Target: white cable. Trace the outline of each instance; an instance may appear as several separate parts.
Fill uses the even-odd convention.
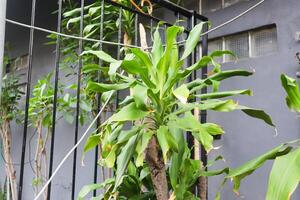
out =
[[[24,27],[37,30],[48,33],[53,34],[55,34],[64,37],[76,39],[81,40],[89,41],[94,42],[98,42],[106,44],[121,46],[133,47],[134,48],[140,48],[139,46],[126,44],[122,43],[105,41],[106,40],[100,40],[86,37],[82,37],[66,34],[61,33],[47,29],[35,26],[33,26],[19,22],[13,20],[7,19],[6,20],[7,22],[13,24]],[[257,3],[238,15],[231,19],[205,32],[200,35],[203,36],[231,23],[236,20],[245,15],[257,7],[265,1],[266,0],[261,0],[261,1]],[[182,44],[186,42],[186,40],[181,41],[174,44]],[[150,49],[153,47],[149,47],[145,49]]]
[[[95,123],[96,121],[99,117],[109,102],[114,92],[112,91],[111,91],[107,99],[103,105],[101,109],[97,115],[86,130],[77,142],[72,148],[64,157],[56,168],[51,176],[44,185],[40,191],[34,199],[34,200],[38,200],[38,199],[43,193],[46,189],[52,180],[64,163],[67,159],[79,145],[83,140],[85,137],[89,132],[89,131]]]
[[[200,36],[203,36],[207,34],[217,30],[218,29],[231,23],[236,20],[245,15],[263,3],[266,0],[262,0],[260,1],[243,12],[231,19],[211,29],[201,34]],[[176,44],[181,44],[186,42],[186,40],[182,40],[184,41],[177,42]]]
[[[136,48],[141,48],[138,46],[132,45],[115,42],[105,41],[106,40],[101,40],[85,37],[81,37],[67,34],[61,33],[47,29],[35,26],[33,26],[19,22],[13,20],[7,19],[6,20],[7,22],[13,24],[24,27],[37,30],[48,33],[58,35],[63,37],[70,38],[87,41],[103,43],[103,44],[107,44],[121,46],[131,47]]]
[[[109,102],[114,92],[112,91],[111,91],[107,99],[103,105],[101,109],[89,126],[78,141],[72,148],[64,157],[57,167],[54,171],[50,178],[47,181],[38,194],[35,198],[34,200],[38,200],[38,199],[43,193],[46,189],[54,177],[67,159],[79,145],[83,140],[97,120]],[[119,45],[123,45],[125,44],[98,40],[87,38],[83,38],[59,33],[45,29],[37,27],[33,27],[29,25],[24,24],[10,20],[7,19],[8,22],[18,25],[23,26],[30,28],[34,28],[38,30],[50,33],[54,33],[59,35],[62,36],[77,39],[87,40],[91,41],[102,42],[108,44]],[[218,29],[232,22],[246,14],[264,2],[266,0],[261,0],[261,1],[235,17],[216,27],[202,34],[202,36]],[[131,46],[136,47],[138,46],[131,45],[126,45],[130,47]],[[182,41],[182,43],[184,42],[186,41]],[[121,74],[124,72],[123,70]]]

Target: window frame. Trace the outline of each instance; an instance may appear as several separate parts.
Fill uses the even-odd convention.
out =
[[[242,58],[238,58],[238,60],[244,60],[254,58],[258,58],[260,57],[272,55],[278,52],[278,39],[277,28],[276,24],[272,24],[268,25],[260,27],[245,31],[243,31],[227,35],[219,37],[213,38],[208,41],[208,46],[210,42],[218,40],[222,40],[222,50],[226,50],[226,38],[231,37],[235,35],[239,35],[247,33],[248,35],[248,57]],[[253,48],[252,40],[253,34],[262,31],[267,30],[271,30],[273,29],[276,33],[276,50],[272,52],[266,53],[267,54],[256,56],[258,55],[253,55]],[[235,62],[232,60],[228,60],[226,59],[226,55],[223,55],[221,61],[222,59],[221,63],[226,63]]]

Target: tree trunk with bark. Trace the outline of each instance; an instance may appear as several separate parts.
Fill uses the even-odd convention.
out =
[[[17,200],[17,188],[16,173],[14,168],[13,161],[11,153],[11,144],[12,138],[10,126],[10,122],[7,120],[5,120],[1,126],[1,131],[0,129],[3,146],[3,150],[5,165],[6,174],[9,181],[9,187],[11,191],[11,194],[12,200]]]
[[[207,200],[207,178],[203,176],[201,176],[200,178],[199,176],[198,183],[198,195],[201,200]]]
[[[168,185],[166,176],[165,165],[164,163],[162,154],[159,148],[159,146],[157,140],[155,136],[153,136],[150,140],[148,146],[146,150],[146,161],[149,167],[150,171],[151,177],[156,195],[157,200],[168,200],[169,193],[168,189]]]

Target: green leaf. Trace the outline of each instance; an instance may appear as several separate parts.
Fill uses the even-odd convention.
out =
[[[251,117],[263,120],[266,123],[271,126],[275,127],[275,125],[274,125],[270,116],[262,110],[256,109],[251,108],[243,106],[238,106],[237,109],[241,109],[244,113]]]
[[[262,120],[269,125],[275,127],[270,116],[262,110],[250,108],[248,107],[239,105],[232,100],[231,99],[223,101],[215,99],[213,99],[209,100],[201,101],[201,103],[195,103],[179,104],[179,109],[171,114],[176,115],[178,115],[188,111],[190,111],[196,108],[200,109],[201,110],[211,110],[221,112],[228,112],[236,110],[240,110],[249,116],[255,118]]]
[[[118,61],[110,63],[110,65],[108,73],[110,75],[114,75],[120,67],[122,63],[122,61]]]
[[[219,125],[212,123],[203,123],[205,124],[201,124],[202,128],[211,135],[220,135],[224,133],[224,131]]]
[[[201,22],[194,27],[189,34],[188,38],[185,44],[185,49],[182,56],[180,60],[184,60],[185,59],[190,55],[197,45],[200,40],[200,38],[203,26],[208,23],[206,22]]]
[[[115,164],[116,158],[116,152],[118,148],[118,145],[113,145],[113,146],[110,150],[108,154],[104,159],[105,165],[109,168],[113,168]]]
[[[153,47],[151,53],[154,67],[157,67],[157,65],[163,54],[163,47],[159,31],[159,25],[158,25],[154,33],[153,40]]]
[[[88,102],[85,100],[81,100],[80,103],[80,108],[85,111],[90,112],[92,111],[92,107],[89,102]]]
[[[168,158],[168,154],[170,150],[171,149],[177,152],[178,150],[178,146],[174,139],[170,133],[167,126],[160,126],[158,130],[157,131],[157,138],[163,153],[163,157],[166,164]]]
[[[195,95],[195,96],[200,98],[203,99],[209,99],[222,98],[232,96],[239,95],[239,94],[243,95],[247,95],[252,96],[252,91],[250,90],[237,90],[235,91],[230,91],[218,92],[214,92],[205,94]]]
[[[118,61],[117,60],[113,58],[108,54],[103,51],[98,51],[90,50],[86,50],[88,51],[84,51],[81,55],[81,56],[85,55],[90,54],[97,56],[99,59],[109,63],[113,63]]]
[[[102,93],[107,92],[113,90],[123,90],[130,87],[130,86],[134,84],[134,82],[123,83],[115,84],[111,84],[99,83],[91,81],[89,82],[88,82],[86,90],[92,91],[95,92]]]
[[[234,53],[232,51],[224,50],[217,50],[213,52],[209,55],[209,56],[213,58],[218,57],[222,57],[224,55],[230,55],[234,57],[236,57]]]
[[[298,85],[295,79],[292,78],[284,74],[282,74],[281,77],[282,86],[283,86],[287,94],[286,98],[286,102],[290,110],[298,112],[300,112],[300,94]]]
[[[145,66],[146,66],[149,72],[149,73],[153,72],[153,69],[151,61],[148,54],[140,49],[138,48],[132,48],[131,51],[135,56],[141,60],[144,65]]]
[[[89,34],[94,28],[99,28],[99,23],[95,23],[97,24],[89,24],[86,26],[85,27],[83,31],[83,33],[85,36]]]
[[[173,92],[174,95],[180,102],[185,104],[186,103],[190,93],[188,88],[187,88],[186,84],[182,84],[180,87],[176,88]]]
[[[108,180],[104,180],[106,181],[100,184],[94,184],[86,185],[79,191],[78,195],[77,200],[84,200],[86,196],[87,195],[91,192],[95,190],[103,188],[107,186],[108,185],[113,184],[114,180],[115,179],[106,179]]]
[[[271,171],[269,180],[268,189],[266,197],[266,200],[272,200],[277,199],[284,200],[288,200],[292,197],[291,196],[296,189],[299,183],[300,179],[300,148],[298,148],[294,151],[289,153],[289,154],[279,157],[276,158]]]
[[[159,62],[157,66],[158,86],[160,90],[160,97],[162,97],[164,93],[164,92],[163,88],[166,81],[168,69],[171,67],[169,66],[172,59],[172,57],[171,53],[175,53],[171,50],[173,50],[173,46],[176,46],[176,38],[178,34],[179,33],[183,31],[183,27],[176,26],[172,26],[172,27],[167,28],[166,39],[166,46],[165,51]],[[173,55],[177,57],[179,55]]]
[[[204,126],[199,122],[197,118],[194,117],[191,113],[192,112],[186,112],[183,118],[177,118],[174,122],[173,126],[184,130],[185,131],[191,131],[192,135],[205,147],[206,151],[210,151],[213,147],[212,142],[213,144],[213,138],[208,131],[208,130],[212,132],[214,135],[220,128],[215,125],[212,128],[213,124],[207,124]],[[220,135],[222,133],[221,129],[220,131]]]
[[[118,112],[112,116],[108,119],[108,123],[115,122],[131,121],[140,119],[144,117],[149,113],[144,111],[143,111],[138,108],[137,107],[135,103],[134,102],[124,107]]]
[[[93,149],[100,143],[101,137],[99,134],[94,134],[90,136],[89,136],[84,146],[84,153],[85,153],[90,150]]]
[[[137,143],[138,135],[134,135],[136,136],[131,137],[127,143],[122,149],[120,154],[117,158],[117,163],[116,176],[116,180],[115,185],[113,191],[117,191],[116,190],[122,182],[122,178],[127,167],[134,153]]]
[[[279,146],[256,158],[247,162],[241,166],[235,169],[231,170],[226,178],[231,178],[234,184],[234,192],[237,193],[240,186],[240,183],[242,179],[251,174],[257,169],[263,165],[267,160],[272,160],[279,156],[285,155],[285,154],[289,153],[292,148],[286,145],[287,144],[283,144]]]
[[[145,110],[143,111],[147,111],[146,100],[147,102],[147,88],[143,86],[137,84],[132,90],[132,95],[136,104],[136,106],[140,109]]]
[[[137,167],[139,167],[143,165],[144,157],[144,153],[153,134],[153,132],[149,131],[150,132],[146,132],[142,133],[141,140],[140,139],[137,145],[136,150],[136,151],[138,155],[137,156],[135,163]]]

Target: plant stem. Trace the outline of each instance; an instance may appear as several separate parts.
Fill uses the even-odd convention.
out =
[[[4,154],[5,164],[6,173],[8,178],[8,181],[11,192],[12,200],[17,200],[17,183],[16,181],[15,170],[13,165],[13,161],[11,153],[11,144],[12,138],[10,126],[10,121],[6,120],[2,124],[0,132],[1,134],[3,145]]]
[[[162,154],[159,149],[159,146],[157,140],[155,136],[153,136],[150,140],[150,141],[146,150],[146,161],[150,169],[150,173],[156,195],[157,200],[167,200],[169,195],[168,194],[168,185],[166,176],[165,165],[163,159]]]

